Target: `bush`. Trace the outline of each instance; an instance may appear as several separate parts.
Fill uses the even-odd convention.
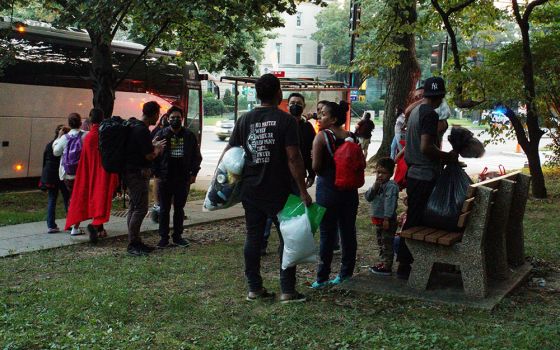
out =
[[[226,89],[222,100],[225,106],[233,106],[234,104],[234,97],[230,90],[228,89]]]
[[[203,99],[203,103],[204,111],[205,116],[211,116],[220,115],[227,111],[223,102],[223,101],[216,99],[214,95],[210,93],[211,94],[206,94]]]

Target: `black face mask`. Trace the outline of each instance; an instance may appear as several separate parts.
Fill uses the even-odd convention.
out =
[[[181,121],[180,119],[176,119],[174,118],[169,121],[170,126],[174,129],[179,129],[181,126]]]
[[[303,112],[303,108],[302,106],[297,104],[292,104],[294,105],[290,105],[289,108],[290,114],[296,117],[297,117],[301,116]]]

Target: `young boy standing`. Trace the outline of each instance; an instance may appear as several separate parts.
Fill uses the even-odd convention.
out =
[[[372,224],[376,226],[376,232],[379,249],[379,262],[375,265],[369,268],[372,273],[384,276],[391,276],[394,253],[393,255],[393,241],[397,226],[397,220],[396,212],[398,200],[399,188],[397,184],[391,179],[394,171],[395,164],[393,160],[389,158],[381,158],[376,165],[376,180],[374,184],[365,194],[366,200],[371,203],[370,212]]]

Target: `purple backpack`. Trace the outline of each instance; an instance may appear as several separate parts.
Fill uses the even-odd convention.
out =
[[[77,171],[78,164],[80,157],[82,149],[82,130],[78,134],[74,135],[70,135],[66,134],[65,136],[67,139],[67,145],[64,151],[62,159],[62,164],[67,175],[75,175]]]

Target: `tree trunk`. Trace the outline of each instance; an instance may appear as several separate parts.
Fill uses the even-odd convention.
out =
[[[416,58],[415,41],[414,33],[404,33],[396,40],[396,44],[407,48],[399,53],[399,65],[393,68],[389,69],[387,77],[387,85],[384,109],[383,126],[383,137],[382,142],[375,156],[371,158],[369,162],[373,164],[379,158],[390,156],[390,148],[394,135],[394,128],[397,116],[395,109],[398,107],[405,108],[410,100],[410,99],[420,75],[420,69]],[[404,24],[410,25],[415,23],[417,18],[416,5],[415,1],[411,1],[405,10],[401,9],[395,11],[400,17],[400,21]]]
[[[515,6],[516,18],[522,35],[523,53],[523,65],[522,69],[524,86],[526,98],[527,120],[527,131],[529,135],[529,141],[524,150],[526,153],[532,178],[532,193],[535,198],[547,198],[547,193],[544,177],[542,170],[539,152],[539,144],[544,132],[539,126],[538,117],[538,113],[535,102],[536,92],[534,78],[533,60],[530,41],[528,15],[521,17],[517,6]]]
[[[101,36],[90,35],[92,46],[92,62],[90,75],[92,80],[93,100],[93,107],[102,109],[106,117],[110,117],[113,111],[115,95],[115,90],[114,85],[116,80],[114,70],[112,64],[112,56],[110,43],[105,42]]]

